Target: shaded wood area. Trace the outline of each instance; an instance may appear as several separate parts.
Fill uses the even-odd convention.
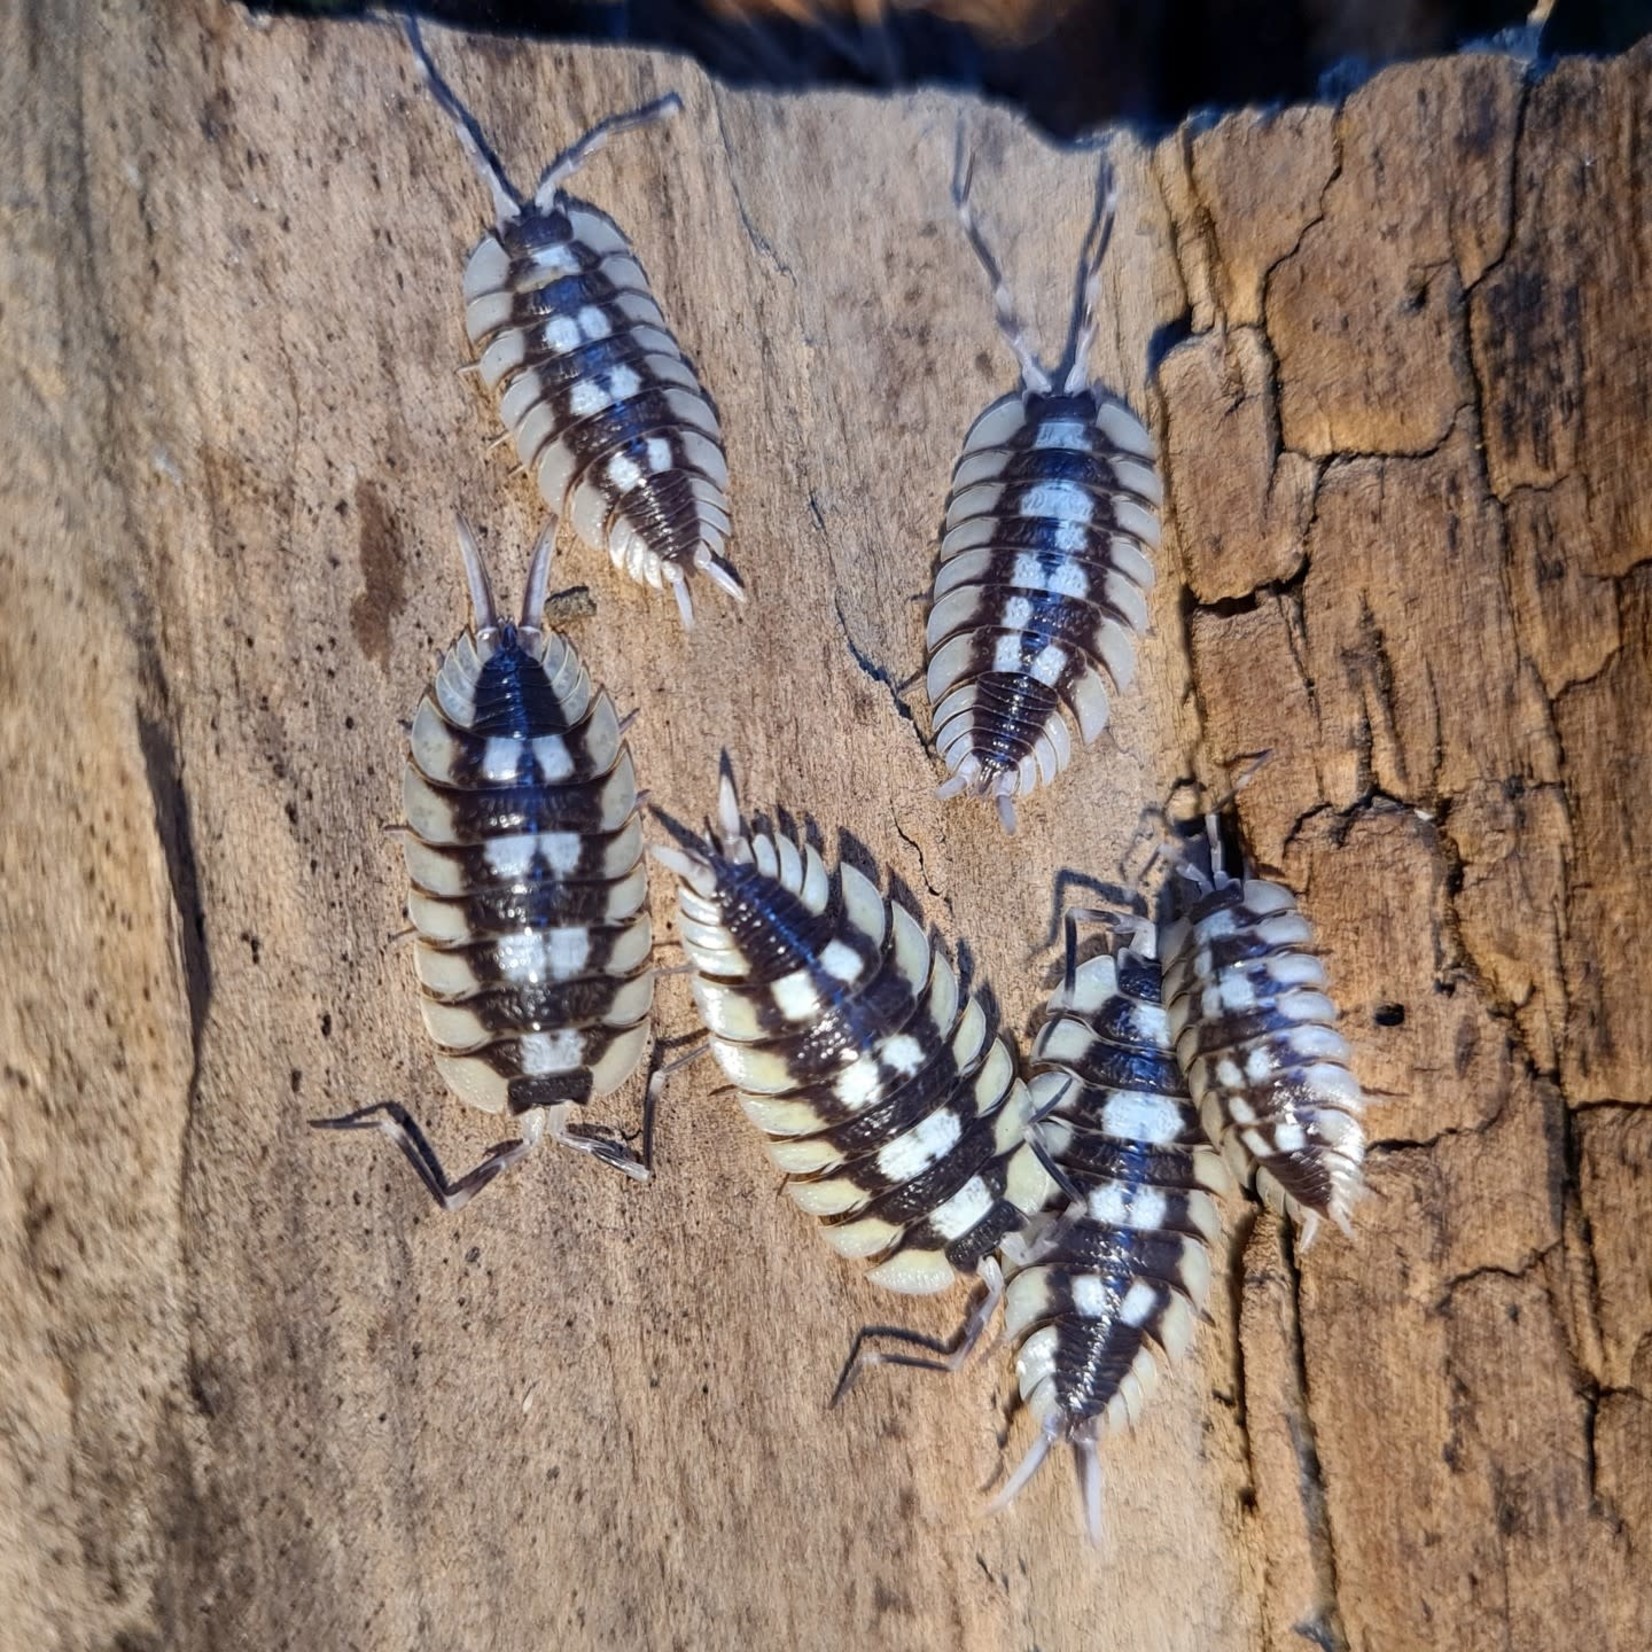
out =
[[[1652,1639],[1652,1018],[1647,1015],[1652,701],[1652,200],[1652,54],[1560,66],[1538,81],[1491,55],[1392,70],[1340,105],[1236,118],[1117,148],[1123,195],[1095,361],[1162,433],[1170,524],[1140,680],[1104,741],[1004,839],[987,810],[938,805],[912,674],[946,473],[971,415],[1011,380],[987,296],[946,205],[955,102],[723,93],[685,65],[629,53],[434,44],[524,176],[599,114],[679,85],[686,116],[610,149],[580,185],[626,226],[725,414],[748,610],[703,601],[699,631],[576,548],[560,564],[597,597],[577,643],[638,720],[632,744],[655,800],[697,819],[726,744],[748,796],[853,832],[974,960],[1020,1033],[1040,1007],[1057,869],[1113,879],[1145,803],[1260,750],[1273,755],[1240,797],[1244,831],[1318,922],[1374,1105],[1370,1201],[1306,1255],[1237,1206],[1209,1325],[1138,1431],[1107,1449],[1107,1545],[1087,1548],[1063,1464],[988,1522],[977,1489],[999,1470],[1000,1357],[950,1382],[878,1371],[835,1414],[824,1405],[852,1328],[898,1310],[821,1245],[706,1068],[671,1084],[648,1188],[548,1148],[456,1217],[438,1216],[387,1143],[309,1132],[306,1118],[388,1095],[408,1100],[457,1164],[498,1134],[441,1093],[417,1016],[394,841],[404,718],[464,611],[449,516],[464,506],[514,587],[541,515],[530,485],[483,449],[495,421],[463,361],[457,272],[483,221],[482,193],[390,29],[248,21],[214,4],[98,8],[59,0],[0,18],[0,87],[15,158],[0,192],[0,753],[0,1645],[24,1649],[634,1647],[1641,1649]],[[979,198],[1041,335],[1059,333],[1094,173],[1001,115],[979,114]],[[661,1031],[691,1030],[685,983],[665,979]],[[932,1330],[955,1322],[952,1299],[911,1309]],[[641,1080],[603,1112],[633,1118]]]

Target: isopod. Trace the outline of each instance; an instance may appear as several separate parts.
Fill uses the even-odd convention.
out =
[[[1050,1181],[1026,1139],[1029,1102],[1009,1045],[915,918],[847,862],[831,875],[813,846],[743,825],[732,781],[723,774],[716,827],[707,838],[651,851],[677,875],[682,940],[693,972],[691,985],[715,1055],[798,1205],[821,1220],[826,1241],[842,1255],[872,1262],[871,1279],[897,1292],[931,1293],[978,1272],[1003,1238],[1046,1201]]]
[[[530,198],[513,186],[476,120],[437,71],[410,16],[407,31],[421,71],[492,194],[497,221],[472,252],[463,279],[467,333],[520,461],[555,516],[567,515],[581,541],[607,552],[616,568],[656,589],[670,585],[685,628],[694,624],[688,576],[697,569],[731,597],[744,601],[744,586],[723,552],[731,531],[726,456],[717,411],[665,319],[629,239],[609,216],[563,189],[568,179],[615,135],[670,118],[682,108],[677,93],[599,122],[549,164]]]
[[[1031,1479],[1054,1443],[1069,1442],[1076,1456],[1091,1537],[1100,1535],[1100,1436],[1134,1422],[1159,1382],[1159,1360],[1177,1361],[1190,1343],[1211,1286],[1210,1248],[1221,1231],[1216,1196],[1232,1191],[1232,1179],[1219,1154],[1207,1144],[1171,1045],[1152,922],[1079,911],[1069,913],[1067,965],[1031,1054],[1034,1128],[1069,1197],[1065,1208],[1042,1213],[1002,1249],[1006,1275],[1004,1339],[1013,1345],[1020,1398],[1039,1426],[1034,1443],[996,1500],[1002,1507]],[[1109,949],[1077,964],[1077,924],[1091,918],[1113,924]]]
[[[402,1148],[439,1204],[456,1210],[545,1135],[642,1179],[647,1167],[616,1140],[571,1130],[571,1109],[614,1092],[637,1069],[647,1043],[653,994],[652,941],[638,791],[622,720],[567,638],[543,624],[555,527],[548,526],[535,546],[519,621],[502,620],[473,533],[461,517],[457,525],[474,620],[446,653],[413,718],[403,787],[404,845],[423,1016],[443,1079],[457,1097],[486,1112],[525,1118],[522,1139],[497,1145],[474,1170],[451,1183],[412,1117],[398,1103],[379,1103],[318,1126],[383,1129]]]
[[[1362,1190],[1364,1096],[1349,1066],[1353,1051],[1336,1027],[1338,1016],[1323,961],[1313,950],[1313,931],[1291,891],[1280,883],[1249,875],[1235,878],[1225,872],[1217,816],[1207,817],[1210,871],[1184,856],[1167,883],[1169,906],[1160,941],[1166,1007],[1175,1048],[1210,1140],[1219,1146],[1237,1175],[1254,1175],[1257,1191],[1268,1207],[1299,1222],[1304,1245],[1311,1243],[1322,1216],[1348,1230],[1350,1209]]]
[[[1052,782],[1071,760],[1070,715],[1084,743],[1092,743],[1108,723],[1111,693],[1123,692],[1134,677],[1136,637],[1146,629],[1162,494],[1153,439],[1126,402],[1087,376],[1103,265],[1117,203],[1111,162],[1101,161],[1095,209],[1080,259],[1073,318],[1063,356],[1054,369],[1042,367],[1027,341],[1007,285],[970,208],[971,164],[960,132],[952,196],[963,230],[993,285],[998,322],[1021,368],[1021,386],[992,403],[972,424],[952,474],[926,630],[926,682],[935,748],[950,774],[939,795],[972,794],[994,799],[1005,830],[1015,830],[1015,798]]]

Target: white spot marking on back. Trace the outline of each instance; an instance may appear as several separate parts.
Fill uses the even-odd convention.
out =
[[[671,447],[667,439],[655,436],[647,439],[646,450],[650,470],[657,474],[670,469],[673,463]]]
[[[1144,1091],[1118,1090],[1109,1095],[1102,1110],[1102,1124],[1108,1135],[1122,1141],[1132,1141],[1152,1145],[1169,1145],[1179,1137],[1183,1128],[1182,1106],[1173,1098]]]
[[[545,938],[539,932],[523,931],[501,935],[495,943],[495,961],[500,974],[506,979],[517,983],[534,984],[542,980],[546,964]]]
[[[509,782],[514,780],[517,774],[522,754],[522,742],[512,737],[489,737],[485,744],[482,757],[481,771],[484,778],[493,782]]]
[[[1089,1319],[1103,1319],[1109,1317],[1114,1304],[1113,1294],[1100,1277],[1092,1273],[1079,1273],[1071,1279],[1069,1287],[1074,1309],[1083,1317]]]
[[[1295,1121],[1287,1120],[1275,1124],[1273,1131],[1274,1146],[1280,1154],[1300,1153],[1306,1145],[1306,1135],[1302,1126]]]
[[[544,341],[556,353],[569,353],[581,342],[580,327],[575,319],[558,314],[546,322],[544,329]]]
[[[942,1107],[902,1136],[884,1146],[877,1155],[878,1170],[888,1179],[898,1185],[910,1181],[939,1161],[958,1141],[962,1132],[960,1121],[950,1109]]]
[[[1024,517],[1042,517],[1075,524],[1089,524],[1093,511],[1093,500],[1085,490],[1067,481],[1037,483],[1021,495],[1016,508],[1018,514]]]
[[[556,876],[566,876],[575,870],[579,863],[582,849],[582,840],[580,834],[573,832],[553,832],[541,834],[535,840],[538,852]]]
[[[534,247],[530,255],[530,262],[537,267],[555,274],[565,274],[576,273],[580,267],[578,258],[570,242],[555,242]]]
[[[884,1043],[879,1052],[884,1065],[902,1076],[912,1076],[923,1066],[925,1055],[921,1042],[909,1033],[901,1033]]]
[[[621,401],[636,395],[641,387],[641,378],[634,368],[624,365],[620,365],[613,368],[610,374],[608,384],[609,391],[614,400]]]
[[[847,1108],[859,1110],[877,1093],[880,1079],[879,1065],[875,1057],[863,1056],[841,1072],[835,1085],[836,1097]]]
[[[569,410],[574,417],[582,417],[599,412],[611,405],[610,397],[597,379],[584,378],[576,381],[569,394]]]
[[[553,1034],[542,1032],[523,1035],[519,1041],[519,1056],[522,1073],[531,1076],[567,1072],[581,1066],[583,1051],[582,1035],[578,1029],[567,1028]]]
[[[821,953],[820,966],[826,973],[843,982],[854,982],[864,970],[864,962],[860,954],[851,947],[839,940],[832,940]]]
[[[1128,1325],[1139,1326],[1147,1322],[1157,1306],[1158,1294],[1153,1286],[1142,1280],[1136,1280],[1126,1293],[1120,1307],[1120,1318]]]
[[[628,455],[621,453],[613,456],[607,467],[607,478],[620,492],[626,492],[635,487],[642,479],[642,471]]]
[[[490,839],[484,847],[484,860],[489,870],[501,878],[519,878],[526,875],[533,861],[536,839],[531,835],[517,835]]]
[[[1045,646],[1031,663],[1030,673],[1037,681],[1053,687],[1061,678],[1067,663],[1067,655],[1061,647],[1052,643]]]
[[[821,1006],[820,995],[807,970],[798,970],[775,981],[772,985],[771,992],[776,1005],[787,1019],[793,1021],[805,1021],[819,1014]]]
[[[1013,596],[1005,601],[1000,624],[1007,629],[1025,630],[1031,618],[1031,604],[1028,598],[1021,596]]]
[[[1228,972],[1220,983],[1220,999],[1224,1009],[1233,1012],[1253,1009],[1256,1005],[1256,996],[1253,984],[1242,971],[1236,969]]]
[[[1002,673],[1017,673],[1021,667],[1021,636],[1015,632],[998,637],[995,643],[992,670]]]
[[[1035,435],[1033,445],[1037,449],[1060,449],[1083,452],[1089,449],[1089,429],[1083,422],[1067,419],[1048,420],[1041,425]]]
[[[548,735],[536,738],[532,743],[534,758],[542,780],[547,783],[554,783],[564,779],[573,772],[574,764],[566,742],[560,735]]]
[[[1246,1076],[1253,1082],[1261,1083],[1272,1076],[1275,1064],[1271,1053],[1265,1045],[1258,1045],[1250,1051],[1245,1063]]]
[[[601,308],[596,306],[585,306],[578,314],[577,321],[580,332],[587,340],[595,340],[607,337],[611,331],[611,326],[607,316]]]
[[[590,932],[583,926],[567,926],[549,929],[546,933],[548,962],[552,980],[566,980],[576,975],[586,962],[590,953]]]

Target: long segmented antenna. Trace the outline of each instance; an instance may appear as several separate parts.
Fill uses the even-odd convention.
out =
[[[1087,362],[1096,333],[1102,267],[1114,227],[1118,195],[1116,175],[1110,158],[1104,153],[1099,166],[1094,210],[1081,254],[1076,280],[1073,319],[1058,375],[1065,369],[1064,393],[1073,395],[1084,388],[1088,379]]]
[[[404,30],[421,73],[438,104],[454,124],[461,143],[490,191],[494,204],[497,223],[502,227],[520,216],[524,205],[524,198],[509,179],[477,120],[455,93],[436,67],[423,41],[417,18],[409,11],[403,15]]]
[[[976,220],[969,199],[973,173],[973,156],[968,150],[964,122],[960,119],[957,131],[952,197],[963,230],[992,284],[997,321],[1020,366],[1024,388],[1033,394],[1049,394],[1059,377],[1064,395],[1082,391],[1088,380],[1087,359],[1096,334],[1102,268],[1114,227],[1118,195],[1116,175],[1110,159],[1104,154],[1100,164],[1093,212],[1083,242],[1077,271],[1071,322],[1064,352],[1053,373],[1044,368],[1033,351],[1003,273]]]
[[[683,108],[681,95],[673,91],[635,109],[609,116],[599,122],[555,158],[545,170],[535,191],[534,204],[540,211],[549,211],[554,204],[561,185],[615,136],[672,118]]]
[[[973,156],[968,147],[964,121],[960,118],[957,129],[952,197],[956,212],[966,237],[991,282],[998,325],[1020,366],[1024,387],[1033,394],[1048,394],[1052,388],[1052,380],[1033,352],[1000,267],[976,221],[970,202],[970,192],[973,175]]]
[[[498,629],[499,622],[496,604],[491,582],[472,527],[465,515],[456,512],[454,519],[477,633]]]

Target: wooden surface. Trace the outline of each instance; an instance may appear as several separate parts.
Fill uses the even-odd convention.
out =
[[[560,564],[597,595],[577,642],[637,720],[633,749],[657,801],[698,818],[726,744],[748,797],[852,830],[971,951],[1017,1030],[1038,1010],[1056,870],[1112,878],[1143,804],[1248,752],[1274,754],[1241,796],[1246,831],[1319,923],[1374,1106],[1370,1201],[1304,1258],[1237,1205],[1208,1328],[1139,1431],[1107,1449],[1107,1547],[1086,1548],[1064,1463],[991,1522],[976,1490],[997,1471],[998,1357],[950,1383],[879,1371],[835,1414],[824,1403],[852,1327],[901,1309],[833,1257],[778,1189],[752,1130],[699,1067],[672,1084],[649,1188],[548,1149],[455,1218],[437,1215],[386,1142],[311,1133],[305,1119],[389,1095],[411,1102],[457,1165],[498,1133],[442,1094],[417,1017],[394,840],[402,719],[464,612],[449,513],[463,505],[514,588],[541,514],[530,487],[483,448],[496,426],[463,361],[457,272],[484,219],[481,190],[388,28],[251,24],[233,8],[51,3],[0,13],[0,89],[13,157],[0,188],[0,756],[0,1646],[9,1648],[1266,1648],[1638,1649],[1652,1640],[1652,1015],[1647,1014],[1652,700],[1651,56],[1564,65],[1536,82],[1494,56],[1394,70],[1338,106],[1236,118],[1117,149],[1123,192],[1095,361],[1167,443],[1170,527],[1140,679],[1105,740],[1004,840],[986,810],[936,804],[912,674],[945,475],[971,415],[1011,381],[983,286],[946,208],[953,102],[723,94],[690,67],[625,53],[434,44],[522,177],[598,114],[680,85],[684,119],[613,146],[580,185],[625,224],[725,413],[748,611],[704,601],[696,634],[585,551]],[[1059,326],[1093,174],[1000,115],[980,115],[979,198],[1044,336]],[[661,1029],[690,1030],[686,985],[665,980]],[[938,1330],[959,1312],[951,1299],[912,1309]]]

